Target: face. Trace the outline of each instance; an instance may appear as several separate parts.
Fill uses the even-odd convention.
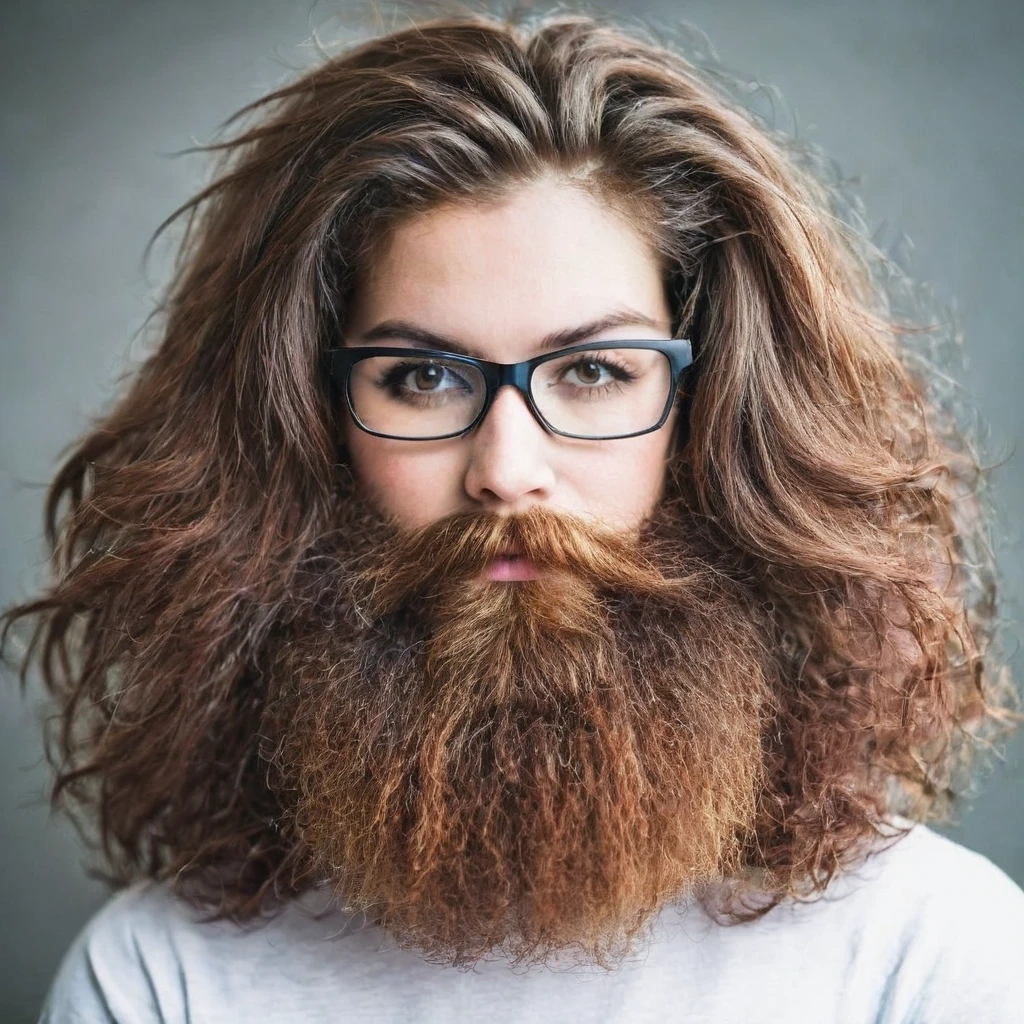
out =
[[[671,320],[657,257],[641,234],[620,214],[573,185],[549,179],[525,185],[501,205],[445,207],[415,218],[397,229],[388,248],[361,284],[346,333],[346,345],[410,346],[409,328],[434,334],[483,359],[511,364],[543,353],[546,335],[592,327],[573,342],[671,338]],[[537,505],[572,513],[622,531],[635,530],[659,500],[678,408],[659,430],[637,437],[612,440],[579,440],[548,433],[533,416],[523,396],[510,387],[501,388],[482,423],[467,435],[438,441],[391,440],[368,434],[346,418],[345,438],[355,472],[376,505],[403,527],[416,529],[461,511],[521,512]],[[404,326],[380,332],[381,324]]]
[[[431,962],[469,965],[498,950],[524,966],[569,954],[610,968],[632,953],[650,921],[666,904],[739,871],[756,821],[764,761],[761,745],[773,696],[761,660],[764,632],[740,592],[693,554],[675,502],[659,503],[649,523],[660,539],[652,546],[539,505],[515,515],[461,513],[415,532],[384,522],[349,493],[337,502],[337,516],[290,598],[287,623],[265,660],[275,695],[261,729],[272,755],[283,832],[299,845],[303,873],[330,884],[344,906],[360,909],[403,946],[427,954]],[[506,543],[523,550],[545,570],[538,578],[511,585],[478,579],[479,571]]]
[[[755,819],[768,681],[758,660],[762,631],[724,574],[706,570],[679,501],[660,501],[675,414],[658,430],[632,438],[586,442],[546,432],[515,388],[503,388],[480,425],[466,435],[430,442],[380,438],[345,424],[356,479],[340,473],[334,515],[282,615],[289,624],[265,659],[276,696],[263,725],[273,754],[283,827],[300,843],[309,877],[329,882],[345,905],[368,910],[379,927],[432,960],[468,965],[500,946],[525,965],[568,950],[608,966],[624,955],[659,909],[685,892],[737,870]],[[347,342],[413,348],[426,332],[488,361],[514,363],[546,351],[545,336],[574,332],[580,342],[668,338],[670,318],[655,257],[631,224],[571,186],[547,181],[523,188],[503,205],[435,211],[403,226],[362,285]],[[427,377],[410,376],[405,355],[392,378],[380,364],[362,378],[382,430],[396,417],[459,414],[454,426],[471,421],[478,392],[435,360]],[[607,422],[609,405],[632,414],[646,377],[639,362],[599,393],[583,387],[593,370],[567,356],[544,382],[549,409]],[[651,409],[663,410],[668,383],[651,388]],[[430,394],[439,365],[447,390]]]

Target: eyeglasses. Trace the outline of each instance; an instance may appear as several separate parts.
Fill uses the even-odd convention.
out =
[[[687,339],[665,340],[618,340],[577,345],[512,364],[496,363],[450,352],[396,347],[349,347],[327,349],[330,377],[344,397],[355,425],[374,436],[407,440],[439,440],[463,435],[481,423],[501,386],[512,386],[523,395],[533,415],[546,430],[563,437],[593,440],[621,439],[649,433],[663,426],[672,407],[681,373],[692,362],[691,344]]]

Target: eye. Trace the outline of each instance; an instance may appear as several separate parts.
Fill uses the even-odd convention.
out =
[[[566,369],[566,378],[571,383],[575,383],[587,386],[594,386],[610,382],[614,378],[607,365],[595,359],[581,359]],[[575,380],[570,379],[575,374]]]
[[[429,363],[422,363],[406,375],[406,384],[416,390],[425,391],[438,390],[445,377],[445,369],[437,364]]]
[[[459,390],[473,390],[473,385],[464,377],[462,372],[442,363],[425,360],[400,360],[385,370],[379,383],[393,390],[403,390],[412,394],[426,395]]]

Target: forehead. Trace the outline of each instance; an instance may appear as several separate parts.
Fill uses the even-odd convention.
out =
[[[597,320],[618,309],[631,308],[670,329],[660,262],[641,230],[622,213],[573,184],[548,178],[519,187],[504,202],[440,207],[400,224],[384,250],[364,275],[352,309],[347,335],[351,340],[384,320],[400,320],[455,339],[485,358],[508,362],[534,355],[546,335]],[[652,330],[618,327],[609,336],[652,337]]]

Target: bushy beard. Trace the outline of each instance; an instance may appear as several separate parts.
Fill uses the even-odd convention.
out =
[[[278,692],[263,733],[272,739],[275,788],[315,877],[331,883],[343,907],[364,912],[399,943],[436,962],[468,966],[493,951],[520,965],[563,956],[609,967],[629,954],[663,906],[739,869],[751,836],[764,769],[761,745],[769,701],[764,633],[734,587],[689,553],[679,523],[664,505],[635,540],[541,507],[520,515],[459,514],[412,533],[401,532],[352,497],[340,506],[343,520],[309,560],[271,670]],[[540,578],[515,582],[491,582],[482,570],[507,549],[526,553]]]

